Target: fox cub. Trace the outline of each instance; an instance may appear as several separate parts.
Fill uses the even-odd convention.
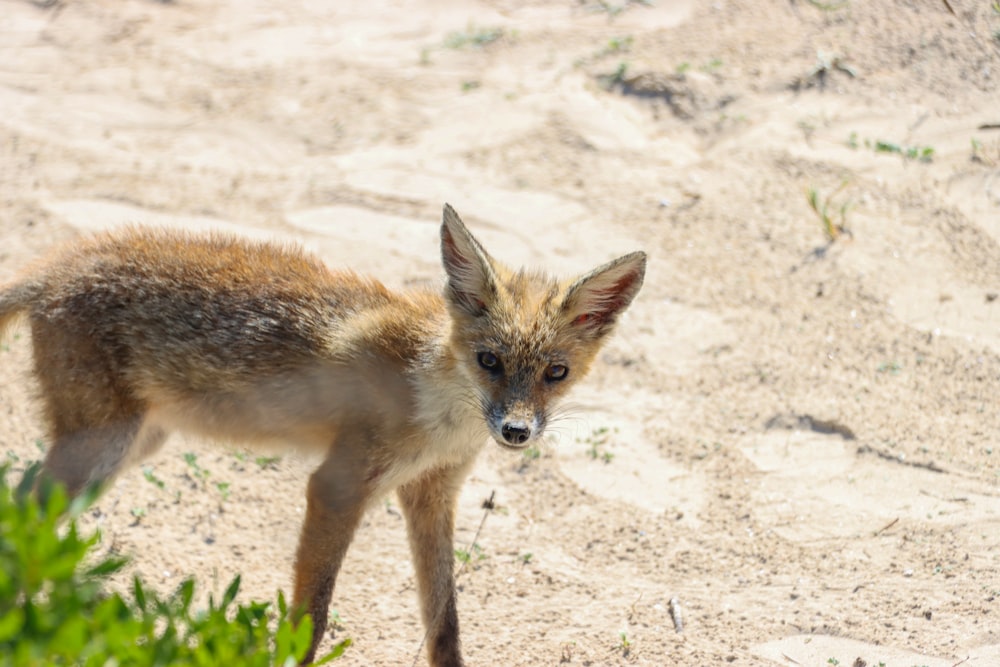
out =
[[[478,452],[489,438],[508,450],[523,449],[542,435],[554,402],[587,371],[600,345],[643,284],[645,253],[630,253],[574,280],[559,281],[539,273],[509,270],[492,258],[446,204],[440,233],[442,258],[448,280],[442,294],[424,291],[396,294],[374,280],[328,270],[319,260],[295,249],[215,235],[204,236],[129,228],[75,244],[0,289],[0,333],[19,314],[27,315],[44,414],[52,439],[43,470],[76,494],[92,483],[107,483],[123,466],[155,451],[174,429],[222,440],[292,445],[321,451],[324,459],[308,482],[307,509],[296,556],[294,604],[315,622],[308,663],[324,635],[336,575],[368,502],[396,489],[405,515],[432,666],[462,665],[453,577],[453,517],[459,489]]]

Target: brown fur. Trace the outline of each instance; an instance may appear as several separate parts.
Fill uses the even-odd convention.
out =
[[[543,433],[553,402],[588,369],[601,341],[640,288],[646,262],[643,253],[627,255],[569,283],[538,274],[510,271],[492,259],[447,205],[441,230],[443,262],[449,279],[443,296],[429,292],[393,293],[377,282],[334,271],[295,248],[246,243],[230,237],[128,229],[98,236],[68,248],[0,290],[0,333],[19,314],[26,315],[31,329],[35,367],[51,441],[45,471],[77,493],[90,483],[107,483],[124,465],[156,450],[174,429],[218,439],[307,446],[326,456],[309,480],[306,515],[296,560],[294,602],[313,617],[315,627],[309,660],[323,636],[336,574],[368,502],[397,488],[410,536],[431,665],[461,665],[453,569],[453,517],[460,484],[488,436],[507,448],[521,449]]]

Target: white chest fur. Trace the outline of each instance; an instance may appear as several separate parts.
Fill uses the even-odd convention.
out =
[[[410,441],[406,443],[404,456],[397,458],[379,481],[380,492],[387,493],[418,477],[430,469],[441,467],[461,467],[471,463],[489,439],[489,434],[484,417],[473,392],[461,385],[436,382],[431,386],[423,385],[416,388],[416,411],[412,419],[413,429]]]

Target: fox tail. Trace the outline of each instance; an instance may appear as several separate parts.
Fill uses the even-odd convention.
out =
[[[40,283],[29,280],[18,282],[10,283],[0,287],[0,337],[19,315],[29,308],[31,304],[41,296],[43,287]]]

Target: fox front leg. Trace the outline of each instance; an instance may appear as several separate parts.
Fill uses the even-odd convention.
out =
[[[337,574],[362,516],[370,490],[358,481],[365,478],[364,473],[359,473],[350,456],[336,456],[338,448],[349,454],[352,450],[341,442],[331,448],[331,453],[310,478],[307,490],[307,512],[300,537],[295,566],[295,584],[293,606],[299,613],[309,613],[313,623],[312,645],[301,663],[306,665],[312,662],[325,633],[333,590]]]
[[[407,523],[409,540],[414,563],[423,622],[427,632],[426,637],[429,663],[434,667],[461,667],[465,664],[461,656],[454,576],[454,513],[461,484],[467,473],[468,465],[433,470],[399,489],[399,498]]]

